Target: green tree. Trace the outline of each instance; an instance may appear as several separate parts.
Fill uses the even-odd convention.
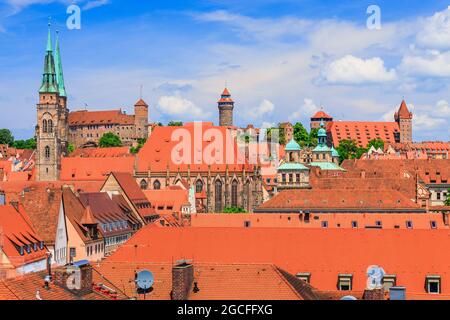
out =
[[[33,138],[29,138],[31,139],[23,140],[16,140],[12,145],[14,148],[19,149],[29,149],[31,150],[36,149],[36,144],[37,146],[36,140]]]
[[[345,139],[340,141],[339,146],[337,150],[340,156],[340,162],[342,163],[344,160],[349,159],[359,159],[363,154],[367,152],[367,148],[363,148],[358,146],[357,142],[354,140],[347,140]]]
[[[183,122],[179,121],[170,121],[168,124],[168,126],[183,126]]]
[[[122,143],[119,136],[111,132],[107,132],[109,133],[105,133],[100,139],[99,144],[101,148],[115,147],[119,147],[122,146]]]
[[[373,145],[375,149],[379,149],[384,150],[384,141],[382,139],[378,138],[374,139],[373,139],[370,141],[369,142],[366,149],[369,150]]]
[[[309,146],[312,147],[316,147],[318,144],[318,132],[319,128],[312,128],[309,134]]]
[[[446,199],[444,203],[446,206],[450,206],[450,187],[447,191],[447,195]]]
[[[11,147],[14,142],[14,138],[10,130],[8,129],[0,129],[0,144],[5,144]]]
[[[267,140],[270,141],[271,141],[272,137],[272,134],[273,130],[278,130],[278,139],[279,139],[278,143],[282,145],[285,145],[286,143],[285,133],[284,129],[281,128],[279,124],[278,127],[268,128],[267,131]]]
[[[75,148],[73,144],[71,143],[69,143],[67,150],[70,155],[72,152],[74,152]]]
[[[225,207],[223,211],[223,213],[247,213],[243,208],[239,207]]]
[[[294,138],[297,143],[302,147],[309,146],[310,140],[310,136],[309,134],[303,125],[299,122],[298,122],[294,125],[293,130],[294,128]]]
[[[147,140],[146,138],[140,138],[139,140],[138,138],[138,143],[137,147],[132,147],[130,148],[130,152],[133,154],[137,154],[140,150],[145,144]]]

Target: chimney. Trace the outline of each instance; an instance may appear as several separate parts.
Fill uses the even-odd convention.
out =
[[[172,292],[171,296],[172,300],[187,300],[193,284],[194,276],[194,266],[190,263],[184,261],[172,267]]]
[[[406,288],[404,287],[391,287],[389,290],[389,299],[392,300],[406,300]]]
[[[385,297],[383,288],[380,289],[366,290],[365,289],[363,296],[363,300],[384,300]]]
[[[93,292],[92,285],[92,268],[88,261],[80,261],[71,265],[55,270],[54,275],[54,282],[59,286],[80,297]]]

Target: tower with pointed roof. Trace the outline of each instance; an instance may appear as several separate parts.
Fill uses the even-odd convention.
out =
[[[226,88],[225,88],[218,103],[219,115],[219,125],[222,126],[233,126],[233,116],[234,102],[231,97],[230,91]]]
[[[405,143],[412,142],[412,122],[413,116],[412,112],[410,112],[406,104],[405,100],[402,100],[401,104],[398,111],[395,114],[395,120],[397,123],[399,127],[400,133],[400,141],[401,143]]]
[[[68,118],[68,110],[66,104],[67,99],[64,84],[61,60],[59,49],[59,41],[57,41],[55,53],[53,52],[51,38],[50,21],[48,27],[48,34],[43,76],[41,85],[39,91],[39,102],[37,105],[37,122],[35,134],[37,142],[36,175],[36,180],[41,181],[56,181],[59,179],[61,164],[61,157],[66,154],[67,150]]]

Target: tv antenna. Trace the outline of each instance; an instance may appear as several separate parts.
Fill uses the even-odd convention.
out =
[[[147,270],[143,270],[138,273],[135,281],[138,288],[144,295],[144,301],[146,297],[146,293],[149,292],[152,287],[154,283],[154,278],[153,274],[149,271]]]

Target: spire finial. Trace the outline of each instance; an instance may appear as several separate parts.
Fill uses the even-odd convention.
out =
[[[142,99],[143,93],[143,86],[141,83],[140,88],[140,99]]]
[[[46,51],[50,52],[52,51],[51,38],[51,17],[49,17],[48,24],[48,36],[47,47]]]

